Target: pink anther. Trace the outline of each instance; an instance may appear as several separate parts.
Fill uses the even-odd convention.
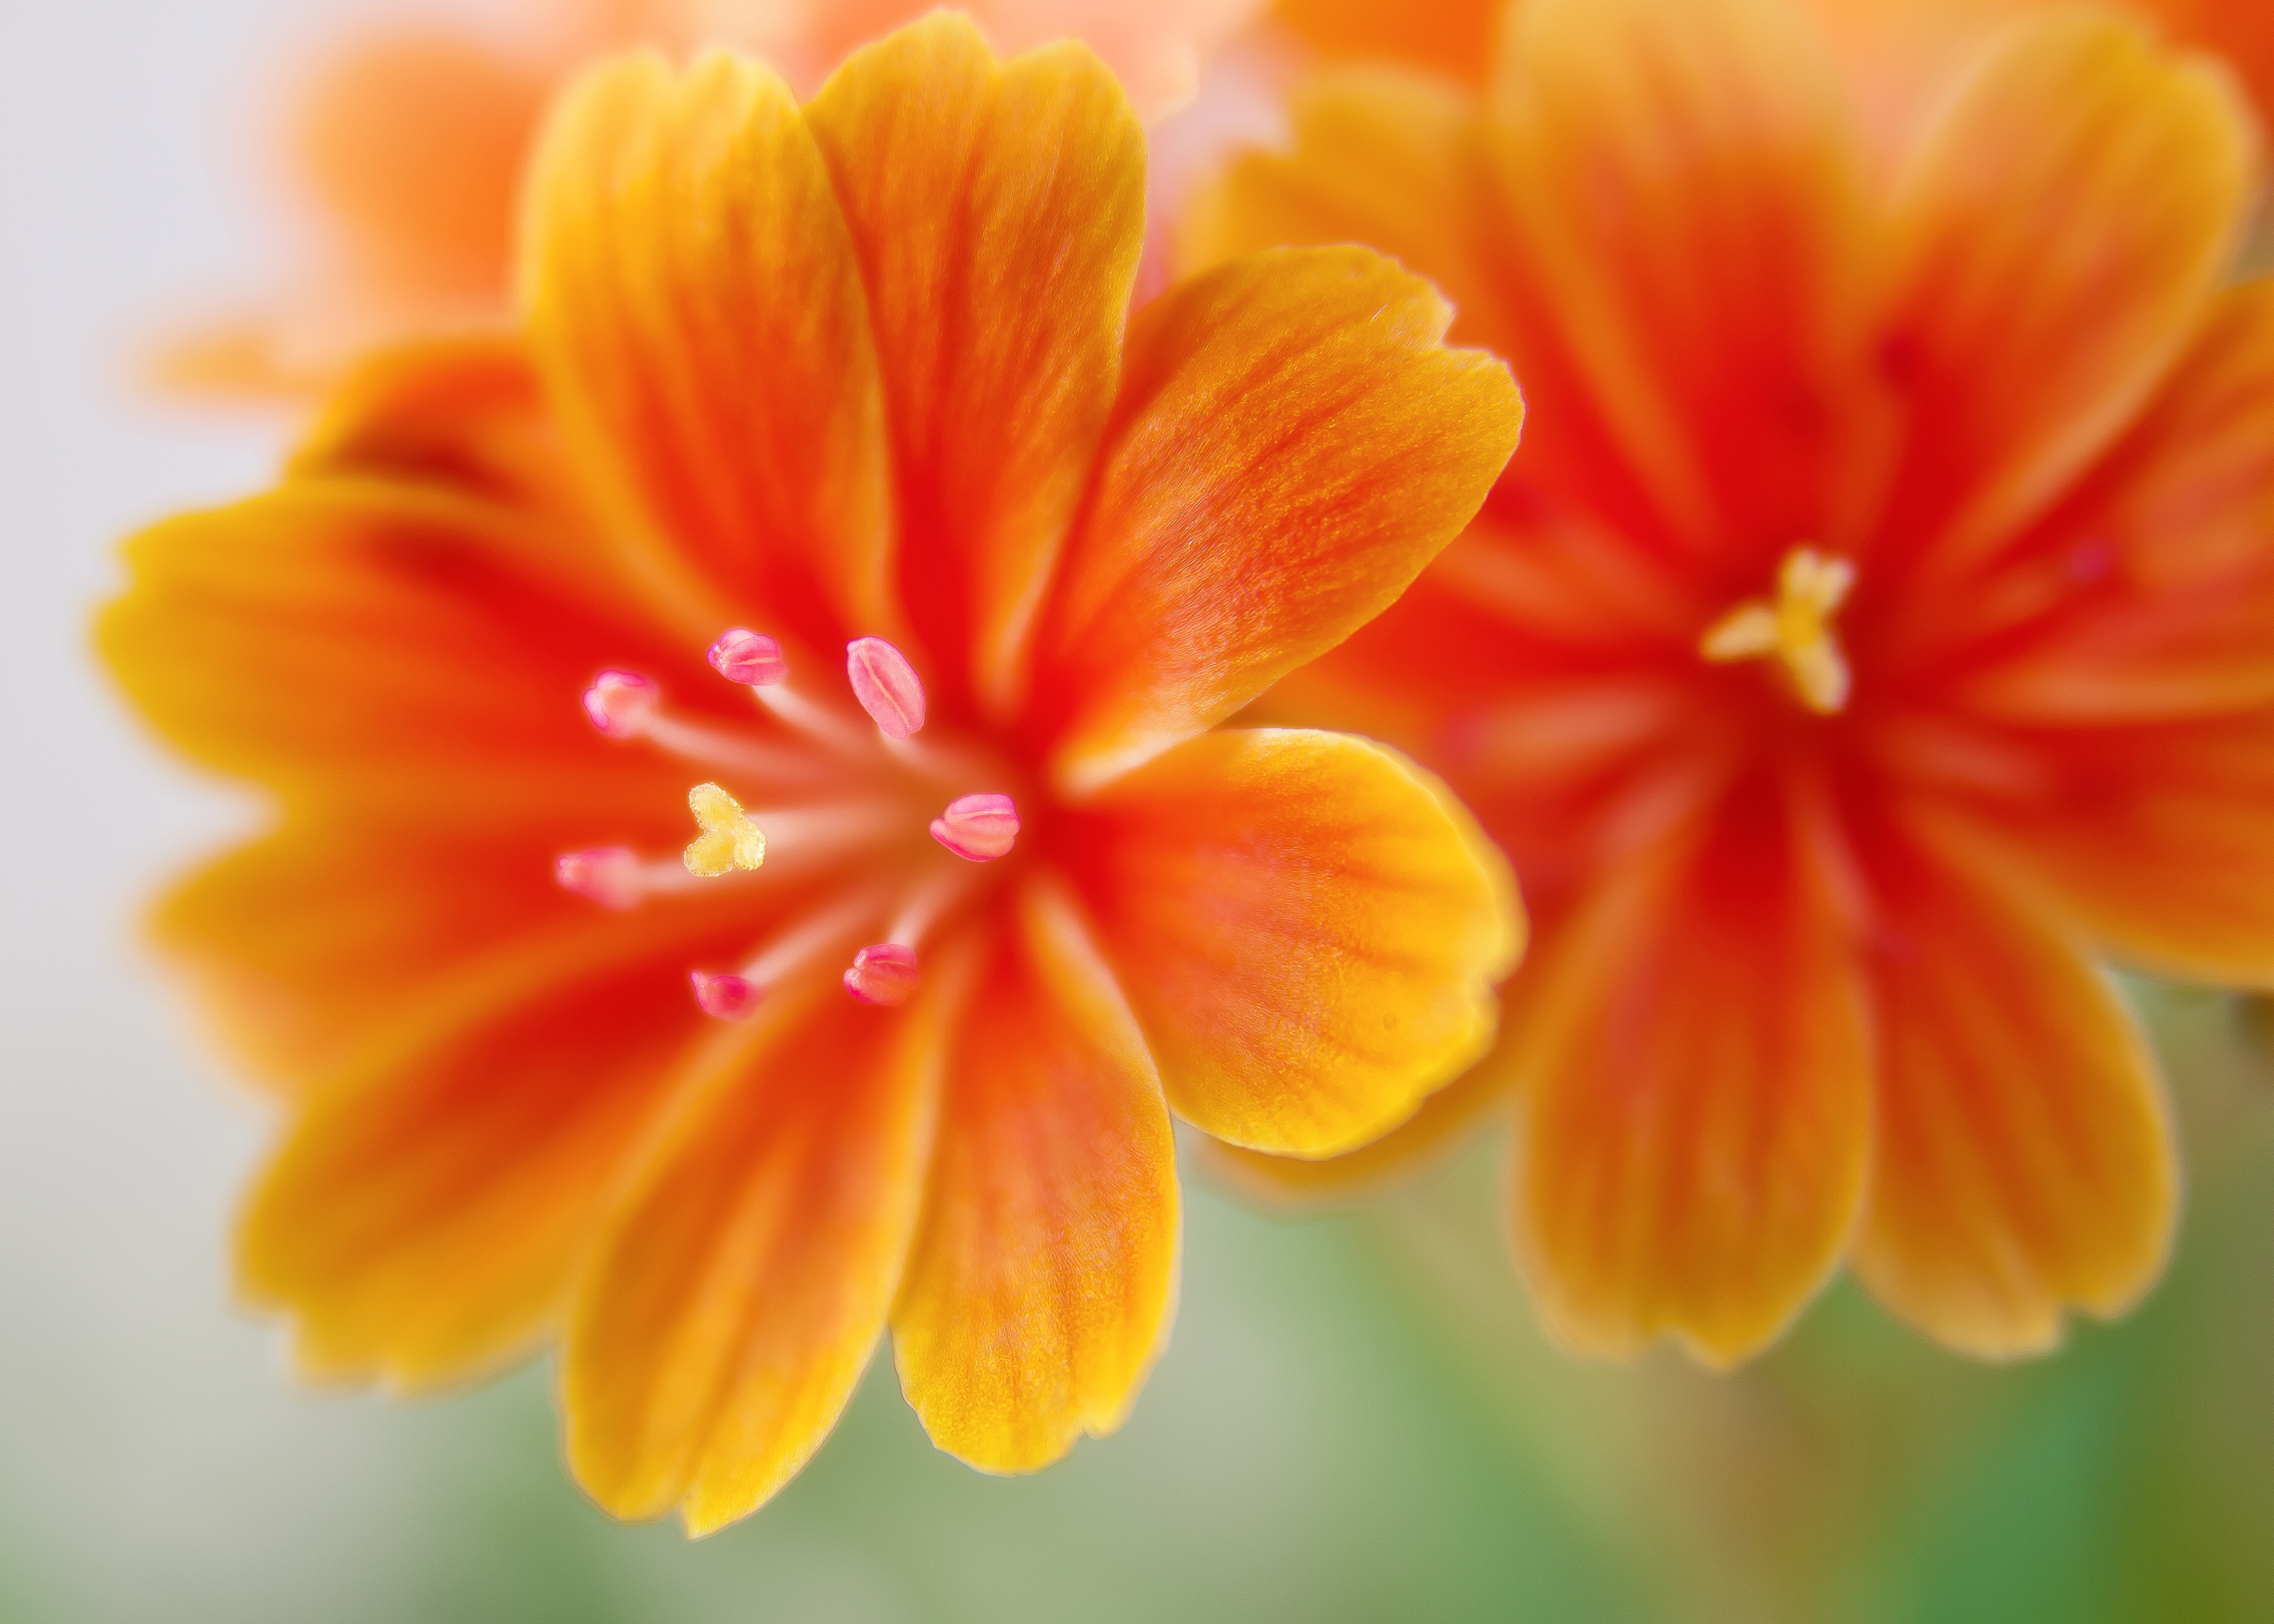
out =
[[[697,970],[690,973],[690,981],[697,1005],[709,1016],[723,1021],[742,1021],[754,1014],[764,1000],[764,988],[743,975],[732,973],[712,974]]]
[[[626,910],[636,906],[643,898],[642,862],[635,852],[621,846],[587,849],[561,856],[556,860],[555,876],[557,883],[563,889],[613,909]]]
[[[659,707],[662,691],[653,680],[637,673],[612,670],[602,672],[583,695],[584,705],[596,729],[613,739],[639,737]]]
[[[937,842],[958,856],[975,862],[990,861],[1004,856],[1013,849],[1021,825],[1013,798],[1000,793],[987,793],[965,795],[950,803],[941,816],[930,821],[930,832]]]
[[[913,949],[894,942],[863,947],[856,953],[853,966],[844,973],[843,982],[849,994],[865,1003],[884,1006],[896,1006],[905,1002],[915,989],[918,979],[917,957]]]
[[[886,737],[904,741],[922,728],[926,716],[926,695],[920,678],[904,655],[887,641],[872,636],[855,639],[847,645],[847,674],[856,697]]]
[[[764,687],[782,683],[787,676],[787,662],[776,639],[740,628],[725,632],[708,651],[709,664],[728,680],[747,686]]]

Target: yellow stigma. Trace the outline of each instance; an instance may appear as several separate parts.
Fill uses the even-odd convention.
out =
[[[1749,600],[1737,605],[1709,628],[1698,644],[1703,658],[1715,664],[1771,657],[1781,662],[1803,704],[1822,715],[1843,710],[1851,687],[1849,669],[1830,623],[1853,587],[1856,572],[1849,562],[1801,546],[1788,553],[1780,570],[1776,601]]]
[[[764,833],[732,795],[716,784],[707,782],[697,786],[689,793],[689,804],[702,831],[684,850],[684,865],[692,873],[702,877],[718,877],[736,869],[755,870],[762,866],[766,850]]]

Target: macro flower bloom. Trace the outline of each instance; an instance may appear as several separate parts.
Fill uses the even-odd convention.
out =
[[[1858,104],[1868,134],[1894,145],[1938,84],[1999,28],[2067,0],[1797,0],[1823,34]],[[1475,87],[1485,86],[1497,58],[1496,43],[1526,0],[1440,0],[1426,5],[1395,0],[1276,0],[1275,19],[1316,56],[1331,61],[1392,63],[1439,73]],[[2098,0],[2167,30],[2176,41],[2221,55],[2242,79],[2263,114],[2274,108],[2274,6],[2229,0]]]
[[[312,265],[291,290],[184,334],[160,359],[169,380],[193,389],[265,395],[319,390],[367,348],[445,327],[498,323],[508,311],[516,196],[548,98],[584,64],[614,50],[646,44],[681,56],[711,42],[757,54],[806,94],[853,49],[931,9],[925,0],[521,0],[512,26],[484,31],[433,22],[391,23],[353,38],[316,66],[296,98],[284,158],[311,235]],[[972,0],[965,6],[1001,49],[1018,51],[1067,35],[1098,49],[1148,119],[1161,117],[1192,96],[1201,61],[1255,11],[1261,0]]]
[[[2092,955],[2230,985],[2274,981],[2274,284],[2223,282],[2257,175],[2251,118],[2225,72],[2105,12],[2050,13],[2021,23],[1946,94],[1890,180],[1865,157],[1850,105],[1798,15],[1775,0],[1534,0],[1515,20],[1501,87],[1487,100],[1378,73],[1322,82],[1298,108],[1293,152],[1243,158],[1192,222],[1199,259],[1274,241],[1367,240],[1436,279],[1457,304],[1457,335],[1510,357],[1532,407],[1525,443],[1479,520],[1392,612],[1274,697],[1267,715],[1331,718],[1400,743],[1445,773],[1513,858],[1535,921],[1535,949],[1512,985],[1500,1052],[1389,1141],[1328,1170],[1235,1158],[1244,1177],[1293,1191],[1392,1164],[1510,1096],[1517,1118],[1512,1223],[1518,1259],[1552,1327],[1577,1348],[1623,1355],[1669,1334],[1712,1362],[1736,1361],[1773,1340],[1844,1259],[1893,1310],[1955,1349],[2006,1356],[2049,1346],[2070,1307],[2117,1313],[2157,1274],[2174,1220],[2174,1150],[2150,1056]]]
[[[1118,1423],[1168,1327],[1179,1227],[1169,1112],[1242,1146],[1323,1155],[1382,1133],[1487,1046],[1518,921],[1502,861],[1439,785],[1380,747],[1329,733],[1214,730],[1265,686],[1378,613],[1472,516],[1515,444],[1522,408],[1502,363],[1442,345],[1449,312],[1427,285],[1365,249],[1275,251],[1235,262],[1126,314],[1143,233],[1143,133],[1111,75],[1083,47],[1054,46],[999,66],[968,21],[941,15],[859,53],[802,109],[780,79],[742,56],[618,59],[567,94],[535,165],[523,258],[526,343],[440,341],[381,358],[345,389],[275,492],[146,533],[102,644],[137,704],[194,757],[276,792],[282,826],[192,880],[164,906],[159,931],[240,1049],[276,1080],[291,1123],[241,1219],[242,1289],[290,1314],[305,1371],[415,1389],[466,1379],[560,1335],[569,1461],[603,1506],[711,1530],[762,1503],[825,1435],[889,1317],[903,1389],[940,1447],[992,1470],[1032,1470]]]

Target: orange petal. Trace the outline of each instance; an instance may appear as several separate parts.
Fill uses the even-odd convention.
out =
[[[1339,734],[1258,729],[1201,735],[1109,787],[1068,836],[1100,933],[1149,1041],[1172,1108],[1208,1132],[1250,1148],[1316,1158],[1352,1148],[1386,1132],[1481,1053],[1495,1026],[1492,989],[1521,950],[1521,918],[1502,861],[1440,784],[1379,747]]]
[[[1397,4],[1381,0],[1276,0],[1274,13],[1304,41],[1330,58],[1384,58],[1432,70],[1470,83],[1482,82],[1492,63],[1492,41],[1507,6],[1499,0],[1427,0],[1426,4]]]
[[[1841,430],[1851,422],[1863,357],[1861,155],[1834,76],[1794,13],[1773,0],[1538,0],[1523,9],[1508,48],[1504,199],[1515,222],[1506,252],[1540,300],[1528,325],[1549,328],[1654,509],[1656,524],[1682,553],[1711,560],[1728,595],[1755,589],[1794,538],[1824,535],[1849,500]],[[1530,388],[1529,357],[1520,348],[1514,359]]]
[[[364,480],[304,482],[222,510],[178,518],[135,538],[127,550],[135,584],[105,610],[97,634],[107,663],[139,708],[169,739],[200,762],[303,797],[349,801],[372,819],[391,808],[414,822],[509,823],[537,801],[576,801],[593,817],[636,825],[684,789],[683,777],[651,753],[612,748],[584,718],[576,698],[601,665],[626,662],[659,673],[702,670],[689,650],[658,643],[656,632],[597,607],[521,515],[447,492]]]
[[[1454,336],[1505,354],[1508,349],[1490,246],[1495,222],[1484,203],[1491,174],[1474,99],[1427,79],[1354,68],[1321,76],[1301,86],[1290,101],[1291,149],[1243,153],[1194,198],[1177,231],[1180,259],[1187,270],[1200,271],[1275,245],[1363,242],[1434,282],[1455,307]]]
[[[1138,1026],[1071,899],[1052,888],[1029,886],[1017,903],[1017,940],[999,944],[951,1064],[927,1213],[892,1320],[902,1387],[937,1446],[990,1472],[1033,1471],[1058,1459],[1084,1433],[1101,1436],[1118,1429],[1169,1326],[1175,1285],[1179,1214],[1173,1139],[1158,1077]]]
[[[2274,718],[2263,714],[2182,726],[2064,730],[2033,739],[2032,778],[2014,793],[1976,799],[1941,836],[1966,845],[1977,861],[1996,865],[2077,928],[2128,960],[2172,976],[2274,988]]]
[[[1957,1350],[1993,1358],[2046,1350],[2059,1341],[2064,1309],[2074,1305],[2110,1317],[2130,1306],[2160,1272],[2172,1237],[2178,1178],[2170,1131],[2152,1061],[2137,1026],[2104,979],[2055,931],[1931,858],[1903,858],[1879,884],[1886,911],[1883,949],[1871,961],[1882,1057],[1872,1189],[1854,1262],[1859,1274],[1894,1311]]]
[[[2250,119],[2228,79],[2210,64],[2159,51],[2135,24],[2078,11],[2033,19],[2008,32],[1927,133],[1900,190],[1893,247],[1893,299],[1881,362],[1907,398],[1911,426],[1882,530],[1886,546],[1929,551],[1940,569],[1955,569],[2009,538],[2126,429],[2193,334],[2231,254],[2255,171]]]
[[[586,1244],[611,1184],[702,1021],[688,994],[683,952],[730,952],[748,941],[714,928],[707,942],[611,919],[606,930],[556,937],[468,976],[420,1009],[397,1010],[381,1047],[312,1099],[253,1191],[239,1224],[239,1288],[251,1300],[291,1312],[297,1364],[316,1377],[378,1378],[412,1389],[471,1378],[528,1351],[555,1327],[572,1267]]]
[[[1945,643],[2004,635],[1990,659],[1979,660],[1953,695],[1961,705],[2006,724],[2058,727],[2195,718],[2274,706],[2274,281],[2224,292],[2202,333],[2133,432],[2035,536],[2012,552],[1982,589],[1934,609]]]
[[[1483,516],[1437,559],[1404,598],[1344,643],[1285,680],[1263,703],[1270,720],[1325,721],[1404,748],[1443,773],[1517,864],[1534,913],[1654,837],[1695,795],[1675,793],[1679,782],[1725,776],[1721,758],[1751,747],[1698,678],[1694,631],[1710,611],[1679,589],[1634,540],[1576,510],[1540,501],[1504,485]]]
[[[295,478],[368,477],[405,482],[545,515],[547,522],[568,530],[586,523],[562,472],[562,455],[526,347],[508,334],[488,333],[425,338],[368,356],[335,389],[293,454],[289,470]],[[589,561],[555,538],[553,549],[560,563],[602,565],[597,545]]]
[[[450,828],[444,818],[423,824],[361,822],[353,812],[297,816],[277,833],[230,853],[170,891],[155,912],[152,928],[157,943],[198,991],[198,1006],[243,1063],[268,1080],[301,1094],[391,1044],[407,1010],[501,960],[516,960],[551,940],[610,930],[626,921],[556,884],[553,868],[559,854],[631,838],[647,849],[670,849],[686,831],[682,805],[660,801],[642,826],[614,824],[575,801],[534,803],[510,829]],[[751,891],[726,887],[653,904],[640,927],[680,930],[690,944],[721,927],[750,930]],[[794,902],[774,884],[765,891],[766,906],[779,910]]]
[[[1484,354],[1442,348],[1449,312],[1428,286],[1368,250],[1280,250],[1238,261],[1173,289],[1133,320],[1121,395],[1095,496],[1046,623],[1037,691],[1051,702],[1060,778],[1092,786],[1226,717],[1281,675],[1338,642],[1390,603],[1474,514],[1517,441],[1523,408],[1504,366]]]
[[[708,1532],[752,1512],[802,1467],[836,1422],[885,1322],[922,1204],[939,1078],[960,981],[945,955],[932,955],[918,996],[892,1012],[850,1000],[832,986],[780,995],[713,1055],[609,1224],[577,1297],[561,1376],[569,1461],[579,1483],[619,1517],[656,1516],[679,1506],[691,1534]]]
[[[706,638],[746,617],[826,651],[854,630],[893,633],[888,452],[877,364],[854,245],[817,147],[787,88],[768,70],[731,55],[708,54],[681,75],[653,54],[622,57],[584,75],[559,102],[532,165],[525,225],[523,300],[538,353],[578,456],[638,578],[689,635]]]
[[[940,12],[853,56],[806,110],[851,228],[865,281],[888,399],[902,508],[904,597],[930,650],[1000,710],[1014,698],[1032,627],[1112,403],[1123,327],[1144,229],[1144,135],[1111,76],[1088,50],[1068,41],[1000,67],[968,17]]]
[[[446,290],[503,305],[513,209],[524,156],[550,85],[539,64],[514,58],[468,34],[413,25],[390,28],[355,41],[311,77],[299,102],[295,154],[302,181],[343,237],[350,274],[378,295]]]
[[[1869,1156],[1871,1062],[1864,988],[1820,832],[1822,814],[1758,783],[1733,796],[1694,841],[1672,841],[1618,873],[1549,941],[1526,974],[1515,1041],[1520,1122],[1513,1206],[1516,1252],[1550,1329],[1576,1350],[1629,1357],[1667,1332],[1715,1365],[1740,1361],[1773,1342],[1838,1265],[1862,1205]]]
[[[1800,0],[1799,8],[1822,30],[1862,114],[1875,159],[1883,167],[1896,161],[1915,140],[1921,116],[1933,109],[1933,98],[1997,28],[2045,5],[2049,0]]]
[[[1489,1056],[1426,1099],[1412,1116],[1383,1136],[1355,1150],[1321,1160],[1272,1155],[1211,1139],[1201,1140],[1196,1149],[1197,1164],[1233,1192],[1261,1207],[1300,1209],[1353,1200],[1377,1193],[1462,1141],[1509,1100],[1507,1069]],[[1504,1026],[1499,1048],[1505,1049],[1512,1034]]]
[[[2274,11],[2259,5],[2233,4],[2232,0],[2147,0],[2150,8],[2180,37],[2218,54],[2249,87],[2263,115],[2274,111]]]

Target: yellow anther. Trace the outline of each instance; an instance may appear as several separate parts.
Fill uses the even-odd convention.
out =
[[[1772,657],[1781,663],[1802,702],[1811,710],[1828,715],[1843,710],[1849,693],[1851,673],[1830,623],[1853,587],[1856,574],[1851,563],[1802,546],[1788,553],[1780,570],[1776,601],[1750,600],[1739,605],[1711,627],[1699,642],[1700,654],[1708,661],[1723,663]]]
[[[702,877],[718,877],[736,869],[755,870],[762,866],[766,850],[764,833],[732,795],[716,784],[705,782],[694,786],[689,793],[689,803],[702,833],[684,849],[684,865],[692,873]]]

